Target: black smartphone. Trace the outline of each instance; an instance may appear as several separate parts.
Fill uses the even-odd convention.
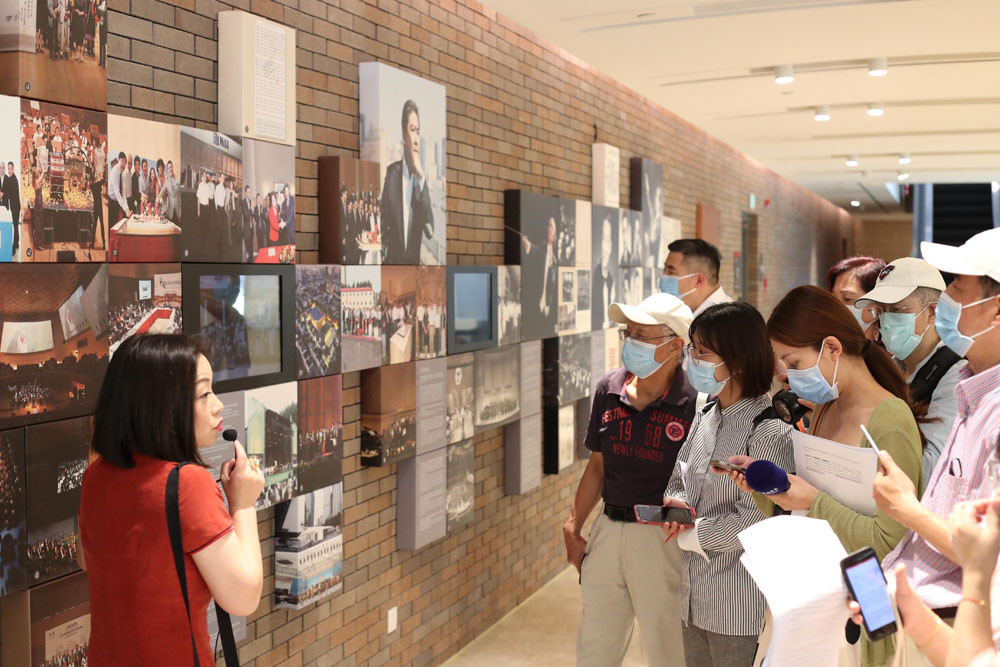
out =
[[[690,508],[669,507],[657,505],[635,505],[634,508],[637,523],[659,525],[674,522],[685,525],[694,525],[694,518]]]
[[[860,605],[866,631],[871,640],[882,639],[896,632],[897,627],[891,601],[888,593],[886,580],[874,550],[868,546],[851,554],[841,561],[843,576],[852,598]]]
[[[745,467],[729,463],[726,461],[714,459],[709,462],[711,467],[729,472],[733,471],[746,474],[746,469]]]

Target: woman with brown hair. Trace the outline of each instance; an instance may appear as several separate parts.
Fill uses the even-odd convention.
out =
[[[853,256],[841,260],[832,266],[827,273],[827,288],[837,299],[845,304],[851,313],[858,321],[867,338],[874,341],[878,334],[878,327],[871,326],[877,318],[873,318],[868,321],[862,319],[863,312],[853,306],[856,300],[873,289],[881,273],[886,266],[886,262],[880,258],[864,256]]]

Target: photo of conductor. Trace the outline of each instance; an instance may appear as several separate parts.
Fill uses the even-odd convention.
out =
[[[26,554],[27,539],[26,518],[26,476],[24,456],[24,431],[20,429],[0,431],[0,597],[22,590],[28,585]]]
[[[0,429],[92,413],[108,361],[107,286],[107,265],[67,264],[39,264],[25,265],[7,264],[0,267],[0,279],[5,295],[0,306]]]
[[[619,256],[619,267],[637,267],[646,265],[645,259],[648,254],[648,236],[643,236],[641,212],[624,209],[620,211]]]
[[[591,298],[592,330],[611,328],[612,324],[607,315],[607,309],[610,304],[620,299],[620,274],[617,260],[618,254],[618,240],[619,224],[622,213],[619,209],[593,205],[592,212],[593,229],[592,244],[592,283]]]
[[[335,374],[340,372],[341,364],[341,267],[337,265],[321,265],[296,265],[296,309],[295,342],[297,358],[297,378],[301,379]]]
[[[513,265],[502,265],[498,267],[498,334],[500,347],[521,342],[521,267]]]
[[[246,194],[243,182],[243,147],[237,140],[209,130],[180,127],[180,158],[185,166],[180,186],[181,198],[182,260],[187,261],[216,262],[242,262],[243,232],[241,195]],[[268,221],[268,234],[270,234],[270,218],[279,218],[272,199],[264,199],[261,204],[263,219]],[[139,183],[133,173],[133,188]]]
[[[508,191],[505,195],[505,256],[507,264],[519,264],[521,268],[521,299],[522,339],[527,340],[543,339],[556,335],[558,300],[558,231],[557,220],[560,214],[558,198],[519,191]]]
[[[107,147],[107,114],[28,99],[21,99],[21,152],[20,168],[21,180],[19,250],[13,261],[26,262],[105,262],[107,253],[107,203],[105,182]]]
[[[25,441],[27,477],[27,514],[28,536],[27,557],[31,585],[42,583],[77,570],[77,519],[80,505],[82,476],[88,462],[92,417],[82,417],[32,426],[25,430]]]
[[[380,222],[383,264],[412,265],[444,265],[445,259],[446,134],[445,90],[443,86],[379,63],[360,63],[359,68],[359,104],[361,139],[360,156],[362,160],[378,163],[381,171]]]
[[[417,333],[417,359],[429,359],[444,356],[446,352],[447,334],[447,274],[446,267],[421,266],[417,270],[417,280],[415,325]]]
[[[343,442],[342,437],[343,416],[342,405],[342,375],[333,375],[324,377],[298,381],[298,427],[297,480],[295,495],[301,495],[342,479]]]
[[[412,361],[414,357],[416,338],[414,326],[414,318],[416,306],[417,268],[410,266],[382,266],[381,308],[382,318],[381,330],[382,334],[382,365],[387,365]]]

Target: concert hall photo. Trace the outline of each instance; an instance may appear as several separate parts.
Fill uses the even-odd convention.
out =
[[[298,446],[296,467],[297,475],[295,495],[305,494],[320,488],[331,481],[342,480],[343,436],[342,384],[342,374],[298,381]]]
[[[108,290],[108,307],[109,343],[111,356],[123,341],[133,335],[147,333],[180,333],[182,329],[182,284],[180,264],[131,264],[115,263],[109,265]]]

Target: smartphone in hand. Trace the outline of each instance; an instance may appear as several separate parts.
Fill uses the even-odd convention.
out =
[[[896,632],[897,628],[891,601],[888,593],[886,580],[874,550],[869,547],[852,553],[841,561],[841,567],[845,582],[852,597],[860,606],[866,632],[871,640],[882,639]]]
[[[690,508],[671,507],[656,505],[634,505],[637,523],[655,525],[660,525],[668,523],[676,523],[684,525],[694,525],[694,517]]]
[[[710,460],[710,467],[729,472],[737,472],[745,474],[747,469],[745,467],[729,463],[725,461],[717,459]]]

